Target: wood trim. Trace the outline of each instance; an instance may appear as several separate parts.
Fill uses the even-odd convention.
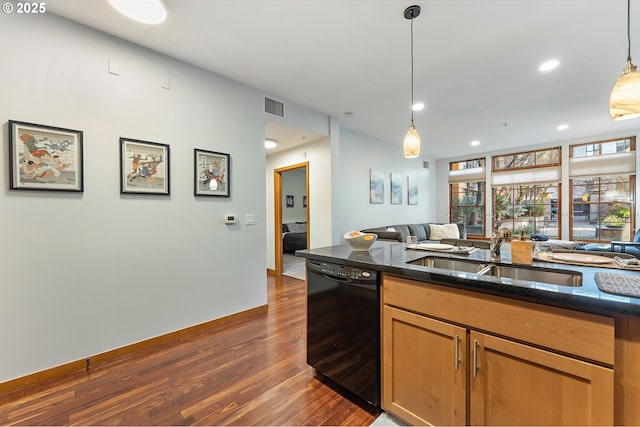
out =
[[[267,276],[277,276],[276,271],[277,270],[271,269],[268,268],[266,272],[267,274]]]
[[[29,386],[85,369],[90,372],[90,367],[108,362],[121,357],[162,344],[197,334],[205,330],[223,325],[231,322],[248,318],[268,312],[267,304],[189,327],[131,344],[109,351],[91,356],[11,380],[0,383],[0,394],[11,392]],[[89,365],[86,361],[91,360]]]
[[[307,248],[310,248],[311,223],[310,225],[310,205],[311,201],[309,187],[309,161],[291,165],[280,168],[274,169],[274,240],[275,238],[274,251],[275,269],[273,275],[279,276],[282,275],[283,265],[283,246],[281,230],[282,220],[282,173],[296,169],[305,168],[305,180],[307,200],[306,214],[307,228]]]

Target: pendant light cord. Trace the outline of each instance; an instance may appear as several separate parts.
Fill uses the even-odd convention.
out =
[[[414,111],[413,107],[414,103],[414,49],[413,44],[414,46],[413,35],[413,24],[414,18],[412,15],[411,22],[411,118],[412,126],[414,121]]]
[[[627,17],[627,28],[628,48],[628,61],[631,62],[631,49],[630,42],[631,44],[630,37],[630,0],[627,0],[628,4]]]

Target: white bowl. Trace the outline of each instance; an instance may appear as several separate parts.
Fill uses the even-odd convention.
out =
[[[373,244],[377,239],[377,235],[373,233],[364,233],[356,231],[353,231],[345,233],[344,238],[347,243],[351,246],[352,250],[357,251],[368,251]]]

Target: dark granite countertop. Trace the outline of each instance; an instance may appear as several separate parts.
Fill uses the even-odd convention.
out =
[[[404,243],[377,241],[368,252],[354,251],[348,246],[342,245],[297,251],[295,255],[312,260],[330,262],[390,273],[421,281],[426,281],[453,287],[536,302],[570,307],[580,309],[597,309],[635,315],[640,315],[640,298],[617,295],[599,291],[593,275],[600,271],[640,276],[640,271],[635,271],[534,261],[533,266],[549,270],[559,269],[576,271],[582,273],[582,285],[577,287],[525,281],[428,267],[408,263],[427,256],[451,257],[483,261],[490,263],[511,265],[510,254],[503,246],[502,260],[498,263],[490,261],[489,250],[479,250],[466,256],[456,255],[440,252],[406,249]]]

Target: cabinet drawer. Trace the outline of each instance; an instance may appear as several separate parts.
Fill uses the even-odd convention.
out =
[[[615,336],[614,319],[610,317],[550,306],[439,285],[383,274],[382,293],[383,304],[395,306],[436,318],[521,341],[612,366],[614,362],[614,340]]]

